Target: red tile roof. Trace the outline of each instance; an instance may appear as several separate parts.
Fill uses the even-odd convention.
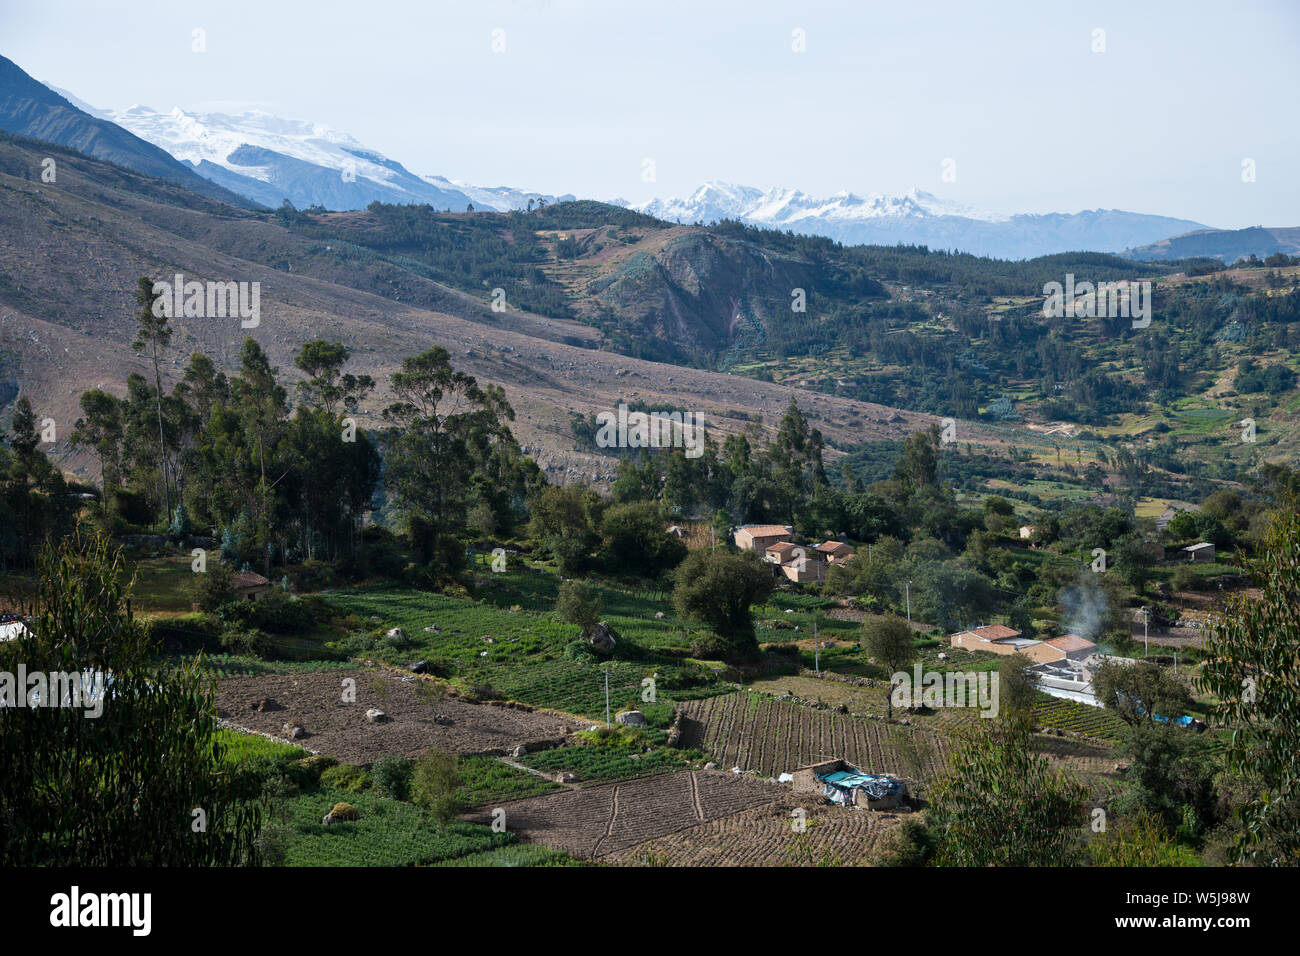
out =
[[[1076,634],[1068,634],[1049,639],[1045,643],[1065,652],[1079,651],[1097,648],[1095,644]]]

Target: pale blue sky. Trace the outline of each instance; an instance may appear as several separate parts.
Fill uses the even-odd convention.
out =
[[[221,2],[0,0],[0,51],[32,74],[97,106],[120,108],[139,102],[160,110],[225,101],[257,103],[278,114],[328,123],[422,174],[604,199],[683,195],[707,179],[811,192],[899,193],[914,187],[1002,213],[1118,208],[1183,217],[1222,227],[1300,225],[1300,2],[932,2],[579,2],[572,0],[442,3],[225,0]],[[191,30],[206,29],[207,52],[191,52]],[[956,159],[957,181],[941,182],[942,159]],[[1242,183],[1241,163],[1256,160],[1257,182]],[[806,53],[792,52],[792,30],[806,30]],[[642,182],[644,158],[654,158],[657,181]],[[492,53],[492,30],[505,30],[505,52]],[[1105,53],[1091,52],[1096,28],[1105,30]]]

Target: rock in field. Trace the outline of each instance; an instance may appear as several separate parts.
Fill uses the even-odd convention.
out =
[[[643,713],[638,710],[631,710],[617,713],[614,720],[621,724],[634,727],[644,727],[647,723]]]
[[[372,723],[380,723],[389,721],[390,719],[386,713],[377,708],[371,708],[366,711],[366,719]]]

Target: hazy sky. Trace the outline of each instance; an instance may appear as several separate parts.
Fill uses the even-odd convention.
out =
[[[813,192],[899,193],[914,187],[1004,213],[1116,208],[1182,217],[1221,227],[1300,225],[1300,2],[1171,2],[736,2],[649,0],[633,3],[545,0],[438,2],[239,0],[217,2],[0,0],[0,50],[28,72],[97,106],[204,107],[242,103],[335,126],[420,174],[440,174],[480,185],[509,185],[603,199],[685,195],[708,179]],[[191,50],[196,27],[206,32],[206,53]],[[1255,160],[1256,182],[1242,182],[1245,159]],[[946,158],[955,160],[956,182],[940,178]],[[654,160],[655,182],[642,180],[645,159]],[[794,51],[796,29],[804,31],[806,51]],[[1093,52],[1097,29],[1104,30],[1104,52]]]

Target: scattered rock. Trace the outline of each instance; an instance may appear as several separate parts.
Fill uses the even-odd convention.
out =
[[[661,611],[657,611],[654,616],[654,619],[661,620],[665,618],[665,614]]]
[[[562,771],[557,774],[555,779],[558,783],[565,784],[577,782],[577,776],[573,772],[567,771]]]
[[[638,710],[630,710],[615,714],[615,722],[634,727],[642,727],[646,726],[647,722],[642,712]]]
[[[705,763],[703,769],[706,770],[716,770],[718,765],[714,762],[710,761]]]
[[[611,652],[616,643],[617,633],[607,623],[602,621],[596,624],[587,635],[588,643],[594,648],[603,652]]]
[[[377,708],[371,708],[366,711],[366,719],[372,723],[377,723],[388,722],[390,719],[386,713]]]
[[[526,745],[520,744],[511,752],[511,756],[516,759],[520,758],[527,755],[528,751]]]
[[[454,719],[447,716],[439,714],[434,717],[435,723],[444,726],[453,726],[455,723]]]
[[[1124,763],[1116,763],[1113,768],[1113,772],[1118,773],[1124,773],[1129,769],[1129,765]]]
[[[288,722],[283,727],[283,733],[290,739],[300,739],[307,736],[307,732],[301,724],[294,722]]]
[[[429,625],[431,626],[426,626],[423,630],[429,633],[441,633],[440,628],[434,625]]]
[[[250,708],[255,711],[260,712],[266,712],[281,709],[280,705],[270,698],[262,698],[250,703]]]
[[[423,659],[408,665],[408,670],[415,674],[423,674],[428,672],[429,666],[428,661]]]
[[[401,643],[405,643],[407,639],[406,633],[399,628],[392,628],[385,632],[385,639],[392,640]]]

